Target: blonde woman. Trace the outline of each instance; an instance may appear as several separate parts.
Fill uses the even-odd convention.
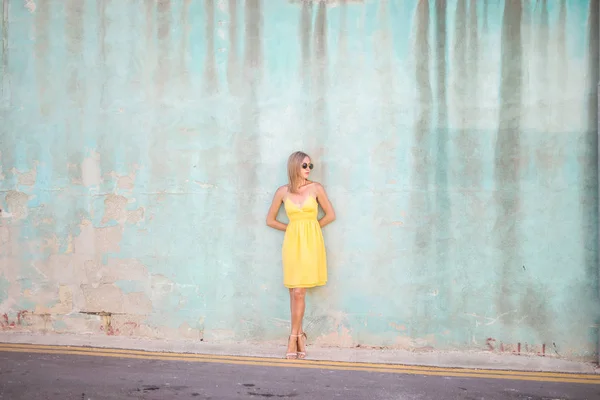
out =
[[[302,323],[305,310],[305,297],[307,288],[326,285],[327,279],[327,264],[325,247],[321,229],[335,220],[335,212],[322,185],[308,179],[313,166],[311,159],[306,153],[298,151],[290,155],[288,161],[288,184],[277,189],[267,215],[266,222],[268,226],[285,232],[282,249],[283,275],[284,286],[289,288],[291,316],[291,333],[289,337],[286,358],[291,359],[305,359],[307,337],[302,328]],[[289,220],[287,225],[275,219],[282,202]],[[325,213],[321,219],[317,219],[319,204]]]

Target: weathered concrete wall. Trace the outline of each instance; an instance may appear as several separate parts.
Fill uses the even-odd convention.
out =
[[[598,1],[386,1],[310,2],[275,0],[154,1],[4,0],[2,27],[2,76],[0,202],[0,312],[2,329],[196,339],[216,342],[280,340],[288,331],[288,295],[281,282],[280,250],[282,234],[264,226],[265,214],[275,188],[285,182],[285,159],[290,152],[303,148],[315,157],[315,178],[326,184],[339,219],[326,230],[331,283],[310,296],[306,330],[318,344],[341,346],[368,345],[418,348],[511,351],[592,358],[598,336],[597,153]]]

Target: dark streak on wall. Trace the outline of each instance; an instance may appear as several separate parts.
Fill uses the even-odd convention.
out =
[[[83,134],[85,101],[86,97],[85,78],[83,71],[77,67],[83,60],[84,24],[83,26],[84,10],[84,3],[78,0],[69,0],[66,7],[67,56],[71,61],[71,66],[68,73],[67,91],[71,102],[68,106],[79,111],[72,114],[72,117],[66,121],[67,125],[67,139],[72,145],[72,149],[83,149]],[[81,159],[82,154],[78,156],[71,155],[70,160]]]
[[[472,146],[469,136],[470,132],[467,125],[470,100],[468,96],[469,80],[466,55],[468,41],[467,32],[467,0],[458,0],[455,16],[454,27],[454,50],[453,65],[455,69],[453,87],[456,94],[454,105],[457,113],[459,130],[456,142],[456,147],[460,149],[459,156],[457,180],[462,188],[469,188],[471,183],[469,174],[470,150]]]
[[[47,116],[51,113],[53,104],[52,97],[49,93],[50,91],[50,75],[48,59],[48,52],[50,39],[49,24],[49,19],[51,11],[48,5],[48,1],[43,1],[37,5],[35,17],[35,60],[36,80],[38,91],[40,112],[43,116]]]
[[[107,31],[106,10],[107,2],[110,0],[99,0],[96,4],[97,12],[99,16],[99,30],[98,37],[99,59],[101,71],[101,78],[100,103],[101,108],[105,110],[107,103],[106,95],[108,74],[106,70],[106,64],[107,60],[106,53],[106,35]]]
[[[241,111],[242,130],[239,134],[240,139],[236,141],[237,150],[236,151],[239,168],[241,189],[246,191],[256,187],[257,173],[255,168],[242,167],[245,165],[250,165],[254,163],[259,152],[258,141],[260,130],[260,112],[258,102],[258,93],[262,75],[262,23],[261,0],[248,0],[245,5],[244,64],[244,100]],[[247,209],[251,209],[251,199],[243,198],[241,206]],[[251,215],[247,215],[252,221],[256,218]]]
[[[2,44],[2,68],[1,72],[2,72],[0,86],[2,98],[7,94],[8,90],[8,74],[5,72],[8,71],[9,59],[8,40],[9,42],[9,0],[3,0],[2,7],[2,30],[1,34]]]
[[[229,41],[229,45],[227,69],[227,76],[229,89],[230,93],[235,95],[239,94],[240,74],[238,56],[238,33],[237,29],[238,21],[237,0],[229,0],[229,14],[230,16],[228,37]]]
[[[578,152],[583,155],[581,159],[582,167],[582,174],[580,192],[582,231],[582,240],[585,250],[585,262],[588,280],[596,285],[594,291],[591,295],[598,299],[599,294],[598,289],[599,280],[598,251],[597,247],[598,239],[598,195],[597,191],[598,179],[598,97],[597,86],[600,78],[599,69],[599,22],[600,2],[590,0],[588,26],[588,66],[589,86],[592,90],[587,94],[587,117],[588,125],[581,144],[583,148]]]
[[[437,221],[435,234],[436,252],[436,263],[440,269],[440,274],[438,302],[438,306],[445,310],[450,304],[451,290],[445,281],[446,272],[450,267],[448,263],[449,254],[451,250],[449,245],[452,238],[450,230],[450,222],[452,218],[452,208],[449,194],[448,175],[448,126],[447,103],[447,84],[446,80],[447,72],[446,60],[447,46],[447,30],[446,26],[447,10],[446,0],[436,0],[435,23],[436,42],[435,63],[437,89],[436,98],[438,102],[437,112],[435,178],[435,184],[437,189],[435,193],[435,213]]]
[[[189,16],[189,11],[191,3],[191,0],[184,0],[183,6],[181,10],[180,21],[182,28],[182,36],[180,44],[179,57],[179,73],[181,84],[185,89],[189,89],[190,85],[190,76],[187,61],[189,42],[190,31]]]
[[[206,17],[206,28],[205,32],[206,44],[206,58],[204,66],[204,89],[207,94],[215,94],[218,90],[218,82],[216,60],[215,37],[215,13],[214,0],[207,0],[204,2]]]
[[[312,2],[302,2],[302,6],[299,37],[300,37],[301,57],[300,73],[302,78],[302,82],[305,92],[310,92],[310,77],[311,55],[311,51],[310,38],[312,34]]]
[[[9,108],[11,103],[8,74],[9,67],[9,50],[8,46],[9,36],[9,0],[3,0],[2,5],[2,27],[0,40],[2,40],[1,47],[2,50],[0,64],[0,108],[2,120],[7,120],[8,106]],[[2,169],[14,164],[15,160],[14,152],[0,151],[0,176],[2,173]],[[13,129],[3,133],[3,146],[9,146],[13,142],[15,133]],[[2,103],[5,101],[8,103],[6,109]]]
[[[565,93],[567,79],[564,78],[568,75],[567,53],[566,49],[567,43],[566,44],[567,36],[567,0],[561,0],[559,15],[558,32],[559,37],[557,42],[558,48],[558,74],[554,78],[558,84],[561,93]]]
[[[428,37],[430,12],[428,0],[419,0],[415,17],[414,29],[416,34],[413,50],[418,110],[414,127],[412,155],[413,159],[411,182],[412,190],[410,196],[410,210],[420,210],[421,214],[415,218],[416,229],[414,243],[414,265],[418,267],[414,275],[421,276],[426,280],[435,273],[431,270],[432,262],[432,230],[434,225],[431,194],[428,189],[431,160],[429,156],[430,147],[430,126],[432,103],[432,93],[429,77],[430,63],[429,50],[430,46]],[[411,306],[416,310],[412,316],[411,326],[416,327],[409,333],[413,338],[430,334],[431,319],[435,307],[432,303],[431,296],[425,297],[429,287],[420,287],[417,291],[424,294],[414,297],[414,302]]]
[[[258,199],[254,194],[256,189],[259,185],[256,164],[260,154],[259,140],[260,136],[260,108],[258,103],[262,72],[262,51],[263,35],[262,4],[261,0],[246,0],[244,10],[244,20],[245,30],[244,34],[243,87],[243,102],[241,108],[241,125],[234,141],[236,182],[236,189],[239,194],[236,219],[239,226],[259,226],[259,217],[254,210]],[[251,268],[241,268],[239,277],[234,284],[235,293],[242,293],[248,289],[248,282],[252,282],[253,277]],[[256,248],[249,247],[237,253],[235,257],[238,264],[246,266],[253,265],[257,257]],[[256,243],[255,229],[237,230],[235,240],[247,243]],[[264,328],[262,324],[253,324],[241,327],[243,335],[258,336],[264,335]],[[250,313],[254,312],[253,306],[241,300],[235,306],[247,308]]]
[[[313,118],[316,125],[313,131],[313,143],[311,143],[311,154],[315,159],[320,160],[323,169],[325,169],[325,147],[329,130],[327,118],[327,69],[328,65],[327,46],[327,5],[323,2],[319,2],[313,35],[313,51],[314,53],[312,71],[313,71],[314,96],[313,101]],[[322,183],[326,183],[326,177],[322,174],[321,179]]]
[[[521,263],[519,259],[520,247],[518,222],[520,209],[520,145],[522,82],[522,48],[521,33],[522,5],[520,0],[506,0],[502,22],[501,45],[501,73],[499,123],[494,161],[495,195],[498,211],[498,215],[494,229],[498,240],[497,247],[500,264],[500,287],[497,293],[496,306],[498,314],[507,314],[503,317],[506,324],[512,325],[514,321],[513,309],[515,304],[510,295],[514,292],[515,272]]]
[[[107,65],[108,60],[107,53],[107,35],[109,23],[107,17],[107,6],[111,0],[98,0],[96,3],[96,12],[98,16],[99,24],[97,35],[97,52],[96,57],[98,68],[98,76],[95,83],[97,85],[99,94],[99,114],[94,124],[97,140],[97,150],[101,155],[108,154],[113,142],[113,136],[108,128],[109,121],[106,117],[111,100],[109,88],[110,83],[109,69]],[[80,179],[81,171],[77,170],[73,171],[71,169],[72,179],[76,177]]]
[[[488,11],[489,1],[484,1],[483,4],[483,32],[486,36],[489,32],[489,24],[488,20],[489,18]]]
[[[394,93],[396,89],[393,74],[393,70],[392,61],[394,53],[391,28],[391,17],[389,11],[389,1],[383,0],[380,4],[378,11],[378,18],[381,35],[378,45],[375,46],[377,60],[378,78],[378,83],[381,95],[380,105],[380,114],[379,119],[380,121],[379,132],[388,132],[381,138],[381,142],[377,146],[375,155],[378,162],[379,166],[392,166],[396,165],[396,156],[398,135],[395,129],[396,109]],[[394,168],[385,168],[386,181],[394,180],[397,174]]]
[[[157,65],[155,80],[157,92],[156,94],[159,101],[163,101],[165,86],[169,79],[170,70],[169,69],[170,44],[171,14],[171,0],[157,0],[157,38],[158,42]]]
[[[478,25],[477,0],[470,0],[469,7],[468,40],[467,59],[467,75],[468,89],[467,94],[469,107],[468,113],[480,113],[478,96],[479,90],[478,86],[479,78],[479,38]],[[468,186],[472,188],[480,188],[482,183],[483,175],[483,163],[480,156],[482,152],[479,135],[474,133],[474,129],[471,129],[471,136],[468,145],[462,150],[468,152],[468,166],[465,172],[468,177]]]

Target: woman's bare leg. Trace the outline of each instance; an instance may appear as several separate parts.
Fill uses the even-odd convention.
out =
[[[306,288],[294,288],[292,294],[292,328],[291,335],[299,335],[303,333],[302,324],[305,311],[305,302]],[[297,340],[297,352],[305,352],[305,341],[303,336],[300,336],[296,338]]]
[[[292,328],[291,336],[288,339],[288,344],[287,353],[290,354],[295,353],[298,351],[297,346],[297,334],[294,333]],[[290,311],[291,315],[292,325],[293,326],[294,301],[294,297],[293,293],[294,289],[289,288],[290,302]]]

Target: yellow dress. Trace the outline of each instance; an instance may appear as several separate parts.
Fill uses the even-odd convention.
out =
[[[284,206],[289,222],[285,232],[282,249],[283,273],[284,285],[289,288],[307,288],[325,285],[327,281],[327,269],[326,252],[322,232],[317,218],[318,212],[318,204],[314,196],[310,195],[300,207],[287,197],[284,201]]]

